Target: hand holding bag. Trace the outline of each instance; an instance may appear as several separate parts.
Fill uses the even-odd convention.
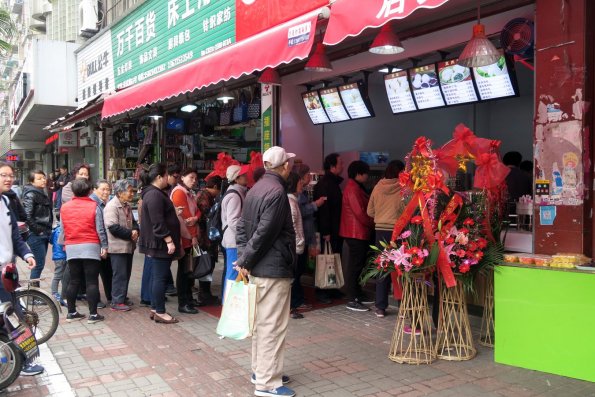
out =
[[[192,263],[193,261],[192,277],[198,279],[203,277],[209,274],[213,271],[213,264],[210,256],[207,251],[203,251],[197,244],[192,249]]]
[[[220,335],[231,339],[240,340],[244,339],[252,335],[253,331],[256,312],[256,285],[248,283],[247,279],[240,273],[235,281],[228,280],[224,302],[220,319],[217,326],[216,332]]]
[[[341,288],[344,284],[340,254],[332,252],[330,242],[325,242],[324,252],[316,256],[315,286],[322,289],[326,289]]]

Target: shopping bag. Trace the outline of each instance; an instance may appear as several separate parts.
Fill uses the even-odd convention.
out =
[[[192,248],[192,259],[193,263],[192,276],[194,278],[201,278],[211,273],[213,269],[213,265],[211,256],[209,255],[207,251],[204,251],[197,245]]]
[[[330,242],[325,242],[324,252],[316,256],[315,286],[322,289],[341,288],[344,284],[344,280],[342,270],[340,254],[332,252]]]
[[[222,312],[216,330],[217,334],[231,339],[240,340],[244,339],[252,335],[256,310],[256,285],[248,283],[246,278],[240,273],[235,281],[229,280],[225,289],[226,291]]]

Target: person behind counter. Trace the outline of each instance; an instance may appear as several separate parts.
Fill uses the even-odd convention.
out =
[[[525,195],[532,195],[532,185],[531,178],[523,171],[519,167],[522,161],[522,157],[521,153],[512,150],[504,155],[502,160],[504,164],[510,168],[510,172],[506,178],[509,201],[516,202],[521,197]]]

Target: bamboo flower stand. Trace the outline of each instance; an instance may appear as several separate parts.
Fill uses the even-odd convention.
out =
[[[390,347],[389,359],[399,363],[420,365],[418,364],[428,364],[432,362],[436,359],[436,355],[432,342],[432,330],[430,317],[428,309],[427,294],[427,289],[423,275],[418,275],[414,274],[409,277],[403,277],[403,299],[401,303]],[[411,326],[411,334],[405,334],[405,328]],[[419,334],[416,334],[416,330],[419,330]]]
[[[438,326],[436,345],[435,349],[438,359],[454,361],[463,361],[472,359],[476,354],[471,330],[463,287],[461,282],[457,282],[456,286],[448,289],[441,279],[440,292],[440,312]]]
[[[479,343],[484,346],[489,347],[494,347],[495,339],[494,328],[495,330],[494,315],[494,274],[492,269],[486,277],[484,304]]]

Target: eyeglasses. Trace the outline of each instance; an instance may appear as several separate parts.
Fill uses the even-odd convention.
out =
[[[14,175],[10,174],[6,174],[2,173],[1,175],[0,173],[0,177],[4,179],[9,179],[13,180],[17,178]]]

